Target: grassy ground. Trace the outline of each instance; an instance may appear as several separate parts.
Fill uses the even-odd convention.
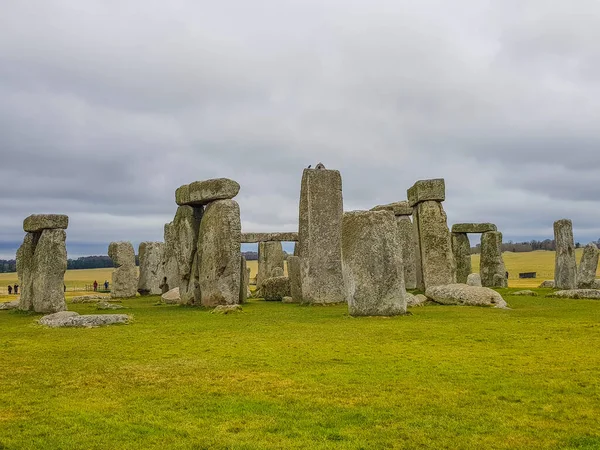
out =
[[[600,302],[512,297],[502,290],[513,310],[436,306],[413,309],[413,315],[388,319],[347,317],[345,306],[309,307],[252,300],[239,315],[218,316],[201,309],[155,305],[157,297],[142,297],[124,302],[135,321],[130,325],[91,329],[46,329],[34,324],[35,316],[0,310],[1,371],[0,380],[0,449],[97,449],[310,448],[321,449],[432,448],[473,449],[485,448],[600,449],[600,385]],[[94,305],[68,305],[80,313],[94,313]]]

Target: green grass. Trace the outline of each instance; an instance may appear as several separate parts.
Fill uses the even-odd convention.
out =
[[[514,310],[436,306],[412,309],[413,315],[394,318],[349,318],[345,306],[309,307],[253,300],[244,307],[244,314],[214,316],[206,310],[173,306],[153,306],[158,297],[145,297],[125,302],[135,321],[130,325],[90,329],[45,329],[35,324],[36,316],[0,310],[0,448],[17,449],[203,449],[309,448],[313,449],[444,448],[452,449],[509,448],[600,448],[600,351],[600,302],[505,296]],[[94,312],[94,305],[69,305],[81,314]]]

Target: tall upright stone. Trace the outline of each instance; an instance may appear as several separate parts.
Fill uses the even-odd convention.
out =
[[[496,287],[503,288],[507,287],[506,270],[502,255],[502,233],[497,231],[490,231],[482,234],[481,241],[480,274],[483,287]]]
[[[159,286],[162,286],[161,292],[166,292],[176,287],[179,287],[179,278],[178,263],[176,251],[176,238],[175,234],[174,223],[171,222],[164,225],[164,242],[162,264],[162,273],[163,277]]]
[[[339,303],[345,301],[341,257],[341,228],[343,211],[342,182],[340,172],[336,170],[328,170],[320,163],[315,169],[305,169],[302,176],[299,211],[299,228],[298,255],[301,259],[302,298],[304,303],[317,304]]]
[[[257,289],[261,287],[264,280],[272,277],[273,269],[280,268],[283,272],[284,266],[284,254],[282,244],[281,242],[271,241],[266,242],[259,242],[258,247],[258,269],[256,281]]]
[[[414,226],[409,215],[396,216],[396,223],[398,231],[398,235],[401,248],[405,285],[406,289],[412,290],[417,288],[417,261],[416,257],[417,247],[415,240]]]
[[[590,243],[584,248],[577,274],[578,289],[590,289],[594,288],[598,266],[600,252],[595,243]]]
[[[247,266],[246,258],[242,255],[240,259],[241,264],[240,267],[240,280],[239,303],[241,304],[246,303],[248,297],[249,287],[249,277],[250,279],[249,269]]]
[[[470,242],[467,233],[451,233],[452,247],[454,258],[456,265],[456,281],[463,284],[467,283],[468,276],[472,273]]]
[[[354,211],[345,213],[343,217],[342,246],[344,286],[350,316],[390,316],[406,313],[406,296],[402,263],[402,256],[397,227],[393,213],[389,211]]]
[[[567,219],[563,219],[554,222],[554,234],[556,246],[555,265],[555,288],[565,290],[577,288],[577,271],[575,250],[572,225],[571,221]]]
[[[179,278],[178,283],[180,291],[181,304],[197,304],[200,300],[200,293],[199,289],[197,257],[198,243],[198,237],[201,221],[203,216],[204,208],[201,206],[194,207],[190,206],[179,206],[176,213],[173,223],[173,230],[178,271]]]
[[[161,284],[163,277],[163,263],[164,244],[161,242],[142,242],[139,246],[139,269],[138,292],[142,295],[158,295],[162,294]]]
[[[290,291],[293,303],[302,303],[302,295],[301,272],[301,264],[299,256],[288,256],[287,261],[288,276],[290,284]]]
[[[198,243],[198,263],[200,302],[202,306],[209,307],[220,305],[238,304],[240,296],[241,270],[241,233],[240,210],[238,204],[232,199],[214,201],[208,204],[201,220]]]
[[[135,262],[135,255],[133,247],[130,242],[121,241],[119,242],[110,242],[108,250],[108,254],[115,266],[112,276],[111,298],[131,298],[136,296],[138,283],[138,279],[137,268]]]

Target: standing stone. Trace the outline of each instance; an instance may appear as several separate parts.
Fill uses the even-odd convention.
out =
[[[454,258],[456,265],[456,277],[457,283],[466,283],[468,276],[472,273],[470,242],[467,233],[451,233],[452,243],[452,247]]]
[[[116,268],[112,275],[112,281],[111,298],[130,298],[136,296],[138,283],[137,270],[135,263],[135,256],[133,247],[131,242],[111,242],[109,246],[108,253]]]
[[[16,261],[19,283],[21,291],[20,298],[19,309],[26,311],[34,310],[34,295],[33,288],[35,280],[34,257],[35,248],[40,237],[28,232],[25,236],[23,243],[18,249]]]
[[[197,255],[198,245],[198,237],[200,226],[204,211],[203,207],[180,206],[177,210],[173,223],[173,229],[175,245],[175,253],[178,267],[180,295],[182,304],[195,304],[199,302],[200,298],[198,275]]]
[[[480,273],[483,287],[496,287],[505,288],[508,284],[506,277],[506,270],[502,255],[502,233],[494,231],[482,233],[481,242]]]
[[[388,316],[404,314],[407,306],[400,244],[394,216],[391,211],[356,211],[345,213],[343,217],[342,240],[343,273],[345,292],[350,316]]]
[[[342,182],[340,172],[336,170],[329,170],[322,168],[304,169],[301,185],[299,212],[299,236],[297,256],[301,258],[302,299],[304,303],[317,304],[339,303],[345,301],[341,257],[341,228],[343,211]]]
[[[274,267],[271,273],[271,277],[280,277],[284,276],[284,269],[280,267]]]
[[[416,246],[413,224],[411,221],[410,216],[403,215],[401,216],[396,216],[396,222],[398,231],[398,235],[401,248],[404,274],[405,287],[412,290],[417,288],[417,273],[416,258],[417,244]]]
[[[241,262],[241,233],[240,210],[238,204],[233,200],[219,200],[209,204],[206,209],[200,227],[198,246],[198,268],[201,305],[207,307],[235,304],[239,303],[241,276],[240,270]]]
[[[176,239],[173,221],[164,225],[164,242],[162,264],[162,273],[163,277],[161,281],[161,292],[165,293],[179,286],[179,278],[178,265],[176,251]]]
[[[256,280],[257,289],[261,287],[264,280],[272,277],[273,269],[280,268],[283,272],[284,264],[284,254],[281,242],[271,241],[269,242],[260,242],[258,246],[258,270]]]
[[[287,263],[288,272],[288,276],[290,284],[290,291],[293,303],[302,303],[302,297],[301,274],[301,267],[300,258],[296,256],[288,256]]]
[[[240,261],[241,261],[240,270],[240,280],[239,303],[241,304],[246,303],[248,297],[249,285],[249,272],[246,259],[244,256],[241,256]]]
[[[163,294],[161,286],[163,275],[163,268],[162,263],[163,259],[164,245],[162,242],[142,242],[139,246],[139,271],[138,292],[142,295],[159,295]]]
[[[470,286],[478,287],[482,287],[481,277],[479,273],[472,273],[468,275],[466,284]]]
[[[577,275],[578,289],[591,289],[595,287],[595,282],[599,259],[599,250],[595,243],[590,243],[584,248]]]
[[[554,223],[554,233],[556,246],[555,265],[555,289],[575,289],[577,286],[577,272],[575,250],[572,226],[572,222],[567,219],[562,219]]]

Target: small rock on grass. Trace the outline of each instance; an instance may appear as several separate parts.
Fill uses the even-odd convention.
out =
[[[535,292],[530,290],[521,290],[523,291],[518,291],[507,295],[520,296],[530,296],[535,297],[539,295]]]
[[[124,309],[126,308],[122,305],[106,302],[100,302],[96,304],[96,309],[101,310],[111,310]]]
[[[243,312],[243,308],[239,305],[219,305],[211,311],[211,314],[228,314],[240,312]]]
[[[17,309],[19,305],[19,300],[14,300],[16,301],[4,302],[0,302],[0,310],[6,310]]]
[[[572,290],[565,290],[557,291],[553,293],[546,296],[546,297],[551,298],[556,298],[579,299],[595,299],[600,300],[600,290],[592,289],[574,289]]]

